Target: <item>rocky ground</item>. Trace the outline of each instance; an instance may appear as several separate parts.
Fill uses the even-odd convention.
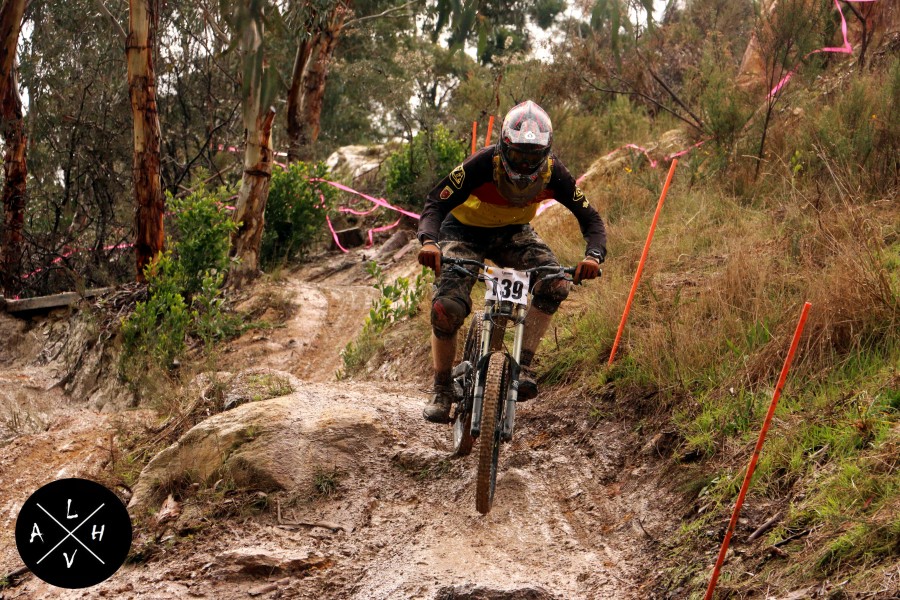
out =
[[[398,381],[337,381],[341,348],[359,332],[375,292],[365,278],[360,254],[337,258],[328,268],[302,270],[260,287],[247,301],[248,306],[265,296],[270,315],[281,311],[285,326],[246,334],[221,354],[214,379],[224,381],[222,395],[236,407],[201,421],[177,442],[153,458],[134,487],[119,490],[137,524],[133,561],[94,589],[68,591],[52,587],[25,573],[11,579],[0,598],[178,598],[443,599],[650,598],[657,544],[678,525],[651,447],[624,423],[595,419],[579,400],[551,390],[520,408],[515,440],[502,450],[494,509],[484,517],[474,509],[475,456],[451,459],[449,427],[430,425],[421,419],[423,355],[427,363],[427,337],[407,361],[419,365],[405,379],[401,355]],[[0,460],[0,573],[16,572],[21,566],[11,535],[18,509],[30,493],[47,482],[67,475],[103,479],[130,436],[160,422],[154,410],[93,402],[66,393],[58,383],[65,368],[41,355],[53,326],[45,316],[26,323],[3,316],[1,324],[12,343],[3,354],[0,374],[5,440]],[[401,254],[389,274],[413,273],[417,266]]]

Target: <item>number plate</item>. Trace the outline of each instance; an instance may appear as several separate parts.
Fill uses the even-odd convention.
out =
[[[494,293],[494,287],[492,279],[485,282],[487,288],[486,297],[487,300],[493,300],[510,301],[517,304],[528,304],[527,293],[529,281],[529,275],[524,272],[511,269],[502,269],[495,267],[487,267],[486,274],[497,280],[497,294]]]

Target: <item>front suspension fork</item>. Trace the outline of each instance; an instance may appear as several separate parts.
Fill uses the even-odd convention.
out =
[[[515,331],[509,376],[510,382],[507,388],[506,408],[501,430],[501,440],[506,441],[511,441],[513,432],[518,392],[520,369],[520,361],[524,337],[525,308],[520,306],[516,308],[515,319]]]

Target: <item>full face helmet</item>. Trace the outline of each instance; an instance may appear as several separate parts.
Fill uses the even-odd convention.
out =
[[[512,182],[519,188],[523,188],[534,182],[545,167],[551,149],[552,139],[552,128],[551,121],[547,113],[533,101],[528,100],[513,107],[504,118],[501,130],[499,152],[502,164]]]

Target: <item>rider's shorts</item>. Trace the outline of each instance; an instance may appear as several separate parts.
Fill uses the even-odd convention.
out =
[[[482,262],[487,258],[499,266],[521,270],[539,266],[559,264],[553,252],[528,224],[486,228],[463,225],[451,215],[441,224],[440,241],[442,254],[447,257],[471,259]],[[471,291],[476,279],[444,270],[435,288],[434,302],[439,303],[446,298],[464,306],[466,315],[471,312]],[[537,285],[534,291],[532,306],[549,314],[554,314],[568,294],[570,283],[557,280]],[[452,325],[457,329],[462,325],[462,320]]]

